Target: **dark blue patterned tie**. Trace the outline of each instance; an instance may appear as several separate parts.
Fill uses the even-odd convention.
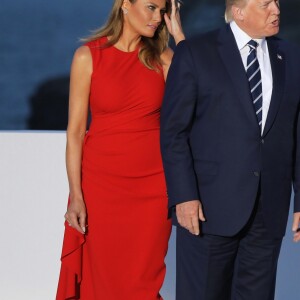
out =
[[[262,90],[262,82],[260,68],[259,63],[257,57],[256,49],[258,45],[258,43],[253,40],[250,40],[247,45],[248,45],[250,49],[247,60],[247,75],[249,82],[250,89],[255,110],[258,122],[260,127],[262,126],[262,103],[263,99]]]

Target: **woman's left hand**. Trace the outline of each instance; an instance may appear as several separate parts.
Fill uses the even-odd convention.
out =
[[[169,32],[173,37],[175,41],[176,45],[181,41],[185,39],[185,35],[184,35],[181,23],[180,14],[180,5],[178,2],[178,7],[176,7],[176,2],[175,0],[171,0],[171,14],[169,17],[166,13],[164,16],[165,22]]]

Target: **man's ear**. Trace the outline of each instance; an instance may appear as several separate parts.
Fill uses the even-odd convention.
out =
[[[234,20],[242,22],[244,19],[244,12],[243,8],[239,6],[233,5],[231,9],[232,11],[232,15]]]

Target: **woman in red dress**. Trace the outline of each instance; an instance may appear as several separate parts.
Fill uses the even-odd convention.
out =
[[[184,38],[180,23],[179,13],[174,0],[170,4],[164,0],[115,0],[110,17],[106,25],[95,33],[88,41],[75,52],[71,70],[69,116],[66,157],[70,194],[66,218],[61,270],[56,299],[107,300],[149,300],[162,299],[159,293],[165,274],[164,258],[166,254],[171,225],[167,217],[167,202],[166,189],[159,144],[159,125],[160,111],[164,90],[165,80],[173,53],[168,46],[169,33],[173,35],[176,44]],[[91,111],[92,117],[90,128],[86,134],[88,107]],[[166,13],[172,8],[170,16]]]

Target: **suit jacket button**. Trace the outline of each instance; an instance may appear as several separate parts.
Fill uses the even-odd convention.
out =
[[[254,175],[257,177],[259,177],[259,172],[254,172]]]
[[[264,140],[263,138],[261,141],[261,142],[263,145],[265,141]]]

